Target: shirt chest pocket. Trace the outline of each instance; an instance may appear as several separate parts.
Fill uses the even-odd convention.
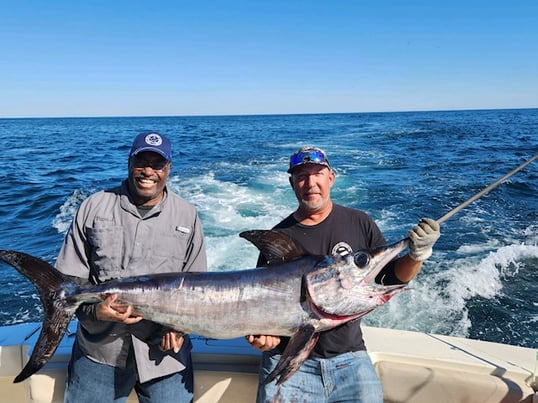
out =
[[[121,267],[124,239],[122,226],[108,226],[88,229],[88,237],[90,245],[90,255],[92,263],[92,269],[101,282],[102,281],[120,277],[121,273]]]
[[[172,259],[181,266],[186,257],[190,240],[190,234],[178,231],[171,233],[163,233],[153,238],[151,253],[158,257]]]

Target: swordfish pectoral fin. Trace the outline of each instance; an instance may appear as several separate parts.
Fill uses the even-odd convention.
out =
[[[278,377],[276,384],[279,385],[283,383],[293,375],[308,357],[319,339],[319,333],[315,333],[314,327],[310,325],[300,328],[291,338],[280,359],[276,367],[268,376],[264,382],[266,384],[271,382]]]

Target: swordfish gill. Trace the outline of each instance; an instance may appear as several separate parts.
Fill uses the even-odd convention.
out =
[[[254,230],[243,232],[239,235],[256,245],[269,263],[267,267],[223,272],[195,272],[155,274],[113,280],[97,285],[79,286],[49,264],[35,257],[16,251],[0,250],[0,260],[14,267],[32,282],[38,291],[44,310],[44,319],[39,337],[28,362],[13,382],[21,382],[42,368],[54,354],[76,309],[83,303],[98,303],[111,294],[117,294],[123,303],[133,305],[135,311],[146,319],[187,334],[191,333],[211,338],[224,339],[239,337],[251,334],[267,334],[292,337],[278,365],[266,382],[276,379],[282,384],[300,367],[314,346],[321,332],[361,317],[388,301],[392,296],[406,288],[406,284],[386,286],[377,284],[373,281],[383,267],[409,246],[408,237],[393,244],[370,250],[356,251],[344,256],[309,256],[300,245],[286,235],[274,230]]]

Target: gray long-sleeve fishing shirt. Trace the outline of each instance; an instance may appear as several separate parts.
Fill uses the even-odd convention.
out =
[[[67,233],[55,266],[63,273],[95,284],[113,279],[146,274],[188,271],[205,271],[207,266],[202,226],[195,207],[177,195],[165,190],[164,199],[142,217],[129,197],[127,180],[118,187],[93,194],[82,202]],[[87,357],[97,362],[119,367],[125,366],[129,348],[133,345],[140,383],[183,370],[191,348],[190,342],[187,337],[179,353],[163,352],[158,347],[162,326],[145,320],[133,325],[95,319],[95,310],[90,306],[83,306],[77,312],[79,323],[77,331],[77,341],[80,348]]]

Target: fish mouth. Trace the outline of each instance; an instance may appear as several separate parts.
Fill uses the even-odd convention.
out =
[[[347,322],[358,318],[365,315],[369,312],[363,312],[346,315],[333,313],[327,311],[323,309],[315,304],[307,289],[306,295],[306,299],[308,306],[312,312],[316,317],[320,319],[329,321],[333,324],[342,324]]]
[[[366,253],[368,257],[367,265],[371,267],[370,271],[364,276],[363,282],[368,284],[372,282],[382,269],[390,262],[397,257],[398,257],[401,252],[408,248],[409,244],[409,238],[405,238],[395,243],[383,246],[367,251],[359,251],[352,253],[355,262],[359,268],[361,268],[359,263],[357,262],[360,254],[364,255]]]
[[[399,284],[386,286],[375,284],[368,287],[370,295],[368,299],[374,303],[364,303],[358,311],[352,302],[351,306],[344,304],[340,305],[336,305],[337,309],[333,312],[330,310],[336,307],[334,305],[323,307],[316,305],[307,288],[306,295],[306,299],[308,306],[313,314],[319,319],[330,322],[332,326],[342,324],[365,316],[379,306],[383,305],[389,301],[393,296],[409,288],[406,284]]]

